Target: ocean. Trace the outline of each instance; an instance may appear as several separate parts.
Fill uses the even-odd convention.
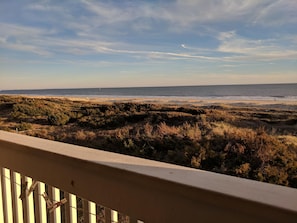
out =
[[[105,97],[138,97],[136,98],[142,97],[147,98],[156,97],[175,98],[208,99],[237,100],[276,100],[297,101],[297,84],[257,84],[255,85],[222,85],[200,86],[182,86],[160,87],[136,87],[114,88],[88,88],[66,89],[47,89],[25,90],[4,90],[0,91],[0,94],[19,95],[57,96],[74,97],[86,97],[91,98],[98,97],[96,98]]]

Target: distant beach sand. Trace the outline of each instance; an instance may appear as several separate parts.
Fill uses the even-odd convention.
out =
[[[195,98],[173,97],[111,97],[74,97],[68,96],[70,97],[60,96],[26,96],[24,97],[39,98],[52,98],[67,99],[73,101],[82,101],[96,103],[145,103],[156,104],[179,105],[184,105],[207,106],[215,106],[213,105],[222,106],[249,107],[258,107],[270,109],[276,109],[297,110],[297,101],[291,100],[282,100],[284,99],[276,100],[245,100],[223,99]]]

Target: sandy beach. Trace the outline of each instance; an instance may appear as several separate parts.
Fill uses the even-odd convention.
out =
[[[150,103],[154,104],[175,105],[188,105],[205,106],[220,105],[240,107],[260,107],[270,109],[282,109],[297,110],[297,100],[288,100],[284,99],[274,100],[261,99],[255,100],[241,98],[240,100],[231,98],[229,99],[199,98],[195,97],[190,98],[188,97],[131,97],[111,97],[91,97],[55,96],[33,96],[23,95],[23,97],[44,99],[49,98],[54,98],[75,101],[80,101],[87,102],[104,104],[105,103]]]

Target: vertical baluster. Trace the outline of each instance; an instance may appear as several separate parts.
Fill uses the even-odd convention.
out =
[[[4,202],[3,195],[4,193],[2,189],[3,182],[2,173],[2,167],[0,167],[0,222],[4,222]]]
[[[53,191],[51,186],[47,185],[48,195],[49,199],[52,200],[53,200]],[[49,215],[49,223],[55,223],[54,214],[55,213],[49,213],[48,211]]]
[[[114,210],[111,210],[111,222],[113,223],[117,223],[118,221],[118,212]]]
[[[50,199],[54,202],[60,201],[60,190],[57,188],[53,187],[49,187],[49,195]],[[59,207],[55,209],[50,215],[51,223],[61,223],[61,207]]]
[[[35,221],[34,204],[33,193],[31,193],[28,197],[26,193],[25,193],[22,200],[23,212],[23,218],[25,223],[34,223]],[[23,186],[27,183],[27,190],[32,184],[32,179],[28,177],[24,176],[21,177],[21,182]]]
[[[93,202],[88,202],[89,208],[89,223],[96,223],[96,204]]]
[[[47,222],[47,212],[46,203],[44,199],[41,195],[45,192],[45,184],[39,181],[35,189],[34,193],[35,211],[36,218],[36,222],[45,223]]]
[[[107,223],[111,222],[112,223],[118,223],[118,212],[105,207],[105,222]]]
[[[10,182],[10,172],[9,170],[5,168],[1,168],[1,176],[2,190],[3,208],[3,213],[4,211],[3,217],[4,223],[9,223],[13,222],[12,205],[11,191]]]
[[[65,204],[65,213],[66,223],[77,223],[77,205],[76,196],[72,194],[68,193],[65,192],[65,196],[69,203]]]
[[[31,193],[28,197],[28,207],[30,219],[29,223],[35,223],[35,218],[34,203],[33,193]],[[32,178],[26,177],[26,179],[28,183],[28,187],[32,185]]]
[[[23,210],[22,206],[22,202],[20,198],[19,200],[19,196],[21,193],[21,178],[20,174],[12,171],[10,171],[11,187],[12,200],[12,204],[13,216],[14,222],[23,223],[23,214],[22,210]]]
[[[73,223],[71,222],[76,223],[77,221],[77,200],[75,195],[71,194],[69,196],[69,206],[71,207],[70,212],[70,218],[71,216],[70,220],[72,220],[69,222]]]
[[[84,222],[89,223],[96,223],[96,204],[87,200],[83,200],[83,212]]]

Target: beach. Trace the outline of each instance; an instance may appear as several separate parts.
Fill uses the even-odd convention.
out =
[[[62,99],[74,101],[79,101],[99,103],[150,103],[172,105],[192,105],[203,106],[222,105],[226,105],[240,107],[260,107],[275,108],[284,109],[297,110],[297,100],[293,99],[290,100],[286,99],[254,99],[248,98],[234,99],[233,100],[231,96],[229,99],[224,98],[215,99],[217,98],[197,97],[178,97],[174,96],[170,97],[162,96],[164,97],[148,97],[150,96],[142,97],[138,97],[132,96],[128,97],[122,96],[111,96],[107,97],[95,96],[88,97],[88,96],[52,96],[38,95],[40,96],[23,95],[19,95],[24,97],[33,98],[37,98],[41,99],[52,98]]]
[[[293,100],[234,100],[230,99],[220,100],[213,98],[167,97],[90,97],[40,96],[0,95],[0,129],[4,130],[78,145],[161,161],[226,174],[293,187],[297,187],[297,102]]]

